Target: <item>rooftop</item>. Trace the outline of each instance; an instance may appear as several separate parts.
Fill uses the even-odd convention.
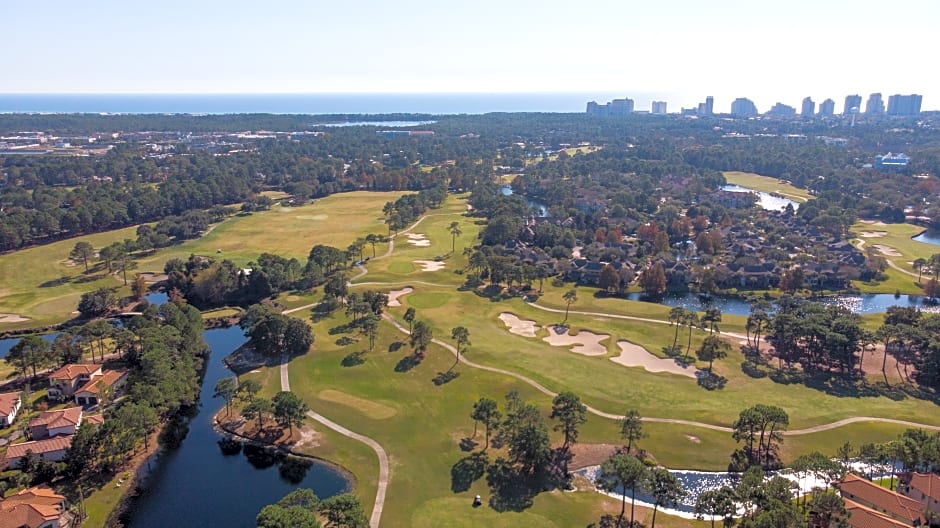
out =
[[[49,376],[50,379],[60,379],[73,380],[83,375],[89,376],[101,369],[101,365],[87,364],[69,364],[58,369]]]
[[[127,371],[121,371],[109,370],[104,372],[100,377],[96,377],[90,380],[75,393],[86,392],[93,394],[99,394],[103,387],[111,387],[122,378],[127,375]]]
[[[7,393],[0,393],[0,416],[8,416],[13,413],[15,407],[20,400],[20,392],[9,392]]]
[[[30,420],[29,427],[44,426],[47,428],[57,428],[72,425],[77,425],[81,422],[82,416],[82,408],[78,406],[59,410],[42,412],[39,416]]]
[[[23,457],[30,451],[34,454],[41,454],[67,450],[71,445],[72,439],[72,435],[60,435],[51,438],[35,441],[26,442],[12,445],[8,448],[6,455],[7,459]]]
[[[906,519],[911,523],[921,518],[922,507],[919,502],[882,487],[856,475],[848,473],[842,482],[836,483],[836,487],[841,491],[844,498],[855,500],[873,505],[900,519]],[[846,497],[847,493],[854,497]]]

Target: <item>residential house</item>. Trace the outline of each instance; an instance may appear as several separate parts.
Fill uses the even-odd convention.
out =
[[[892,527],[899,523],[904,526],[920,526],[924,524],[923,507],[918,501],[873,483],[852,473],[848,473],[842,481],[835,484],[846,504],[846,508],[858,512],[858,516],[853,514],[849,519],[849,524],[855,528],[886,527]],[[879,524],[865,524],[863,519],[872,518]]]
[[[845,507],[848,514],[849,514],[848,525],[853,528],[909,528],[910,525],[892,518],[860,504],[849,500],[845,500]]]
[[[914,472],[901,475],[901,481],[898,488],[900,493],[912,499],[919,501],[925,509],[940,515],[940,476],[934,473],[918,473]]]
[[[61,435],[51,438],[14,444],[9,446],[3,460],[3,464],[0,467],[9,468],[17,468],[22,460],[29,453],[36,455],[45,460],[52,461],[60,461],[64,459],[73,439],[73,435]]]
[[[126,382],[128,375],[127,371],[117,371],[109,370],[103,372],[102,376],[94,377],[74,393],[75,404],[85,406],[95,406],[103,399],[108,398],[113,399]],[[108,396],[104,395],[108,392]]]
[[[68,528],[72,526],[72,516],[68,513],[65,497],[56,493],[46,485],[23,490],[5,499],[0,499],[0,528]]]
[[[19,392],[9,392],[7,393],[0,393],[0,428],[9,427],[15,420],[16,416],[22,405],[21,396]]]
[[[94,377],[102,376],[102,369],[100,365],[88,364],[70,364],[64,366],[49,375],[49,383],[48,396],[50,399],[61,400],[71,399],[76,391],[87,384]]]
[[[39,416],[29,421],[29,430],[30,438],[36,440],[63,435],[72,435],[76,433],[82,421],[82,407],[73,407],[65,409],[42,412]]]

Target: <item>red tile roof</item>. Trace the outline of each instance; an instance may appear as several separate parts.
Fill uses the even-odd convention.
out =
[[[940,502],[940,476],[933,473],[912,473],[910,477],[910,486],[922,492],[929,497]]]
[[[869,508],[850,500],[845,500],[845,506],[850,515],[848,521],[849,526],[853,528],[910,528],[910,525],[896,520]]]
[[[60,435],[51,438],[35,441],[25,442],[17,444],[13,444],[9,446],[5,455],[7,459],[25,457],[28,450],[35,454],[41,454],[67,450],[71,445],[73,435]]]
[[[882,487],[856,475],[848,473],[843,481],[834,485],[842,492],[842,497],[878,510],[883,510],[898,518],[908,520],[910,524],[922,517],[921,512],[923,508],[919,502]]]
[[[13,413],[15,407],[20,400],[20,392],[9,392],[7,393],[0,393],[0,416],[6,417]]]
[[[94,394],[98,394],[100,392],[102,385],[105,386],[110,387],[127,375],[127,371],[119,371],[109,370],[103,372],[101,376],[93,378],[75,392],[77,394],[83,392]]]
[[[83,418],[83,422],[95,425],[101,425],[104,421],[104,416],[101,414],[94,414],[92,415],[85,415]]]
[[[62,367],[49,375],[49,379],[60,379],[73,380],[82,375],[90,375],[98,371],[101,367],[100,365],[88,364],[70,364]]]
[[[0,500],[0,528],[7,528],[38,527],[50,521],[60,518],[65,498],[45,486],[41,486],[21,491],[5,500]]]
[[[70,426],[76,426],[81,422],[82,416],[82,408],[78,406],[59,410],[42,412],[39,416],[30,420],[29,427],[45,426],[48,429],[52,429]]]

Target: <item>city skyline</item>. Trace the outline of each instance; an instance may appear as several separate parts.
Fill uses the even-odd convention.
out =
[[[727,114],[741,114],[740,110],[736,111],[736,104],[748,103],[748,111],[741,115],[760,115],[764,114],[812,116],[831,116],[836,113],[835,100],[829,97],[817,104],[812,96],[803,97],[800,103],[791,105],[780,100],[761,111],[762,106],[754,102],[753,98],[743,95],[735,98],[727,105],[728,111],[720,111],[725,106],[715,106],[715,96],[707,95],[704,101],[671,113],[678,113],[700,115]],[[855,114],[873,116],[905,116],[916,115],[923,111],[921,94],[911,93],[892,94],[885,96],[877,91],[867,96],[856,94],[847,94],[839,114],[848,115]],[[618,105],[623,108],[622,100],[629,102],[629,106],[633,111],[656,114],[667,113],[654,111],[657,103],[672,104],[669,100],[652,99],[648,101],[625,96],[621,98],[615,98],[604,104],[593,100],[587,101],[587,114],[620,115],[633,112],[613,111]],[[602,111],[606,106],[607,112]]]
[[[156,9],[147,4],[103,0],[93,4],[3,3],[0,13],[6,23],[4,60],[11,74],[0,79],[0,93],[182,93],[597,93],[645,93],[651,98],[635,98],[637,106],[649,108],[652,100],[667,100],[673,109],[700,104],[701,92],[715,96],[715,113],[726,112],[734,99],[746,93],[762,109],[780,101],[792,106],[808,95],[818,101],[850,93],[922,93],[926,110],[940,109],[940,73],[923,65],[922,54],[901,51],[932,48],[932,22],[940,18],[940,4],[924,0],[900,0],[890,5],[874,1],[818,3],[807,0],[754,4],[725,0],[706,3],[678,0],[642,4],[594,0],[575,8],[559,0],[538,3],[485,0],[468,5],[409,0],[392,3],[364,0],[341,4],[277,0],[268,3],[169,0]],[[917,13],[900,24],[886,23],[882,17],[857,16],[846,22],[847,7],[853,13],[901,12]],[[813,93],[800,93],[807,79],[813,79]],[[884,65],[891,65],[891,76],[876,74]]]

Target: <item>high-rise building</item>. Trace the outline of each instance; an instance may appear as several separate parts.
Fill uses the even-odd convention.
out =
[[[627,98],[622,99],[615,99],[610,102],[610,115],[625,115],[632,114],[634,110],[634,100]]]
[[[827,98],[826,100],[821,103],[819,107],[819,115],[823,117],[832,116],[834,115],[835,102],[831,98]]]
[[[705,104],[705,109],[704,107],[705,112],[704,114],[709,116],[713,115],[714,111],[714,96],[707,96]]]
[[[813,116],[815,111],[815,102],[809,97],[805,97],[802,102],[801,112],[801,116],[805,118],[809,118]]]
[[[651,113],[657,115],[663,115],[667,114],[667,102],[663,101],[653,101],[651,108]]]
[[[750,100],[746,98],[736,98],[731,105],[731,114],[735,117],[747,117],[756,116],[758,112],[754,103]]]
[[[889,97],[887,109],[887,114],[897,116],[914,116],[919,114],[921,110],[922,96],[917,94],[905,95],[896,94]]]
[[[866,115],[885,115],[885,107],[881,93],[872,93],[869,98],[866,104],[866,109],[865,111]]]
[[[845,103],[843,111],[843,115],[857,114],[861,109],[862,99],[860,95],[855,94],[846,96]]]
[[[778,102],[766,113],[770,116],[781,117],[792,117],[796,115],[796,109],[788,105],[782,103]]]

